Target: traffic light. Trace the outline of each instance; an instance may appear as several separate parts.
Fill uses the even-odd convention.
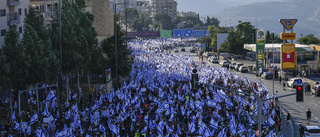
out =
[[[197,73],[196,75],[197,71],[197,69],[193,69],[192,72],[193,72],[192,77],[192,82],[191,80],[192,88],[193,90],[197,90],[199,86],[198,85],[200,84],[196,83],[199,81],[199,77]]]
[[[296,88],[296,102],[303,102],[304,100],[303,93],[304,95],[303,90],[303,86],[301,85],[297,85]]]

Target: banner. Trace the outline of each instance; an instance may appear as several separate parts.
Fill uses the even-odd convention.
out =
[[[295,44],[282,44],[281,47],[281,69],[295,69]]]
[[[159,37],[160,36],[160,32],[158,31],[147,31],[143,32],[127,32],[129,38],[130,37]]]
[[[205,50],[206,48],[206,44],[205,43],[201,43],[201,49]]]
[[[265,45],[265,32],[262,30],[257,30],[256,35],[257,40],[256,49],[256,69],[259,70],[259,68],[263,67],[264,61]]]

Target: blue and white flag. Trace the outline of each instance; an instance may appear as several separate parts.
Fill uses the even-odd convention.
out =
[[[201,136],[204,132],[206,127],[206,126],[203,122],[199,122],[198,127],[199,127],[198,132]]]
[[[106,132],[106,130],[104,126],[100,124],[99,129],[100,131],[105,132]]]
[[[31,133],[31,125],[28,125],[27,130],[27,134],[30,135]]]
[[[51,90],[47,96],[46,100],[48,100],[52,101],[57,98],[54,93],[54,90]]]
[[[270,125],[271,126],[276,123],[275,122],[269,115],[268,121]]]
[[[193,111],[194,109],[194,102],[191,96],[190,99],[190,106]]]
[[[174,118],[174,114],[173,113],[170,115],[169,122],[172,122]]]
[[[110,130],[111,130],[113,134],[118,134],[118,130],[117,127],[110,122],[108,123]]]
[[[202,108],[204,104],[201,100],[198,100],[196,103],[196,107],[198,110],[202,110]]]
[[[157,133],[162,136],[163,136],[163,130],[164,126],[163,128],[163,122],[161,120],[158,124],[157,129]]]
[[[11,133],[10,135],[9,133],[8,137],[12,137]]]
[[[149,126],[145,126],[141,131],[141,133],[143,133],[147,132],[147,127]]]
[[[36,112],[32,117],[30,121],[30,124],[32,124],[36,122],[37,120],[38,122],[38,116]]]
[[[72,99],[76,99],[76,98],[78,94],[79,93],[77,93],[73,95],[72,98]]]
[[[229,123],[230,131],[231,134],[236,134],[237,133],[236,128],[235,120],[233,116],[232,121],[231,119]]]
[[[226,135],[225,128],[224,128],[219,132],[218,137],[228,137]]]
[[[178,134],[182,134],[182,132],[181,132],[179,124],[177,124],[177,132]]]
[[[192,134],[196,129],[195,128],[195,124],[193,123],[189,123],[188,126],[189,124],[188,128],[189,126],[189,130]]]
[[[174,130],[174,128],[173,130],[170,126],[166,125],[167,129],[167,133],[168,132],[172,134]]]
[[[210,126],[216,129],[218,128],[218,122],[215,122],[213,118],[212,118],[210,122]]]
[[[50,116],[51,115],[49,110],[48,109],[48,102],[45,103],[45,108],[43,114],[43,116]]]
[[[206,128],[206,129],[203,136],[206,137],[207,137],[211,136],[211,132],[210,132],[209,128]]]
[[[215,107],[216,106],[216,102],[212,100],[208,100],[207,105],[210,107]]]
[[[247,116],[248,122],[251,124],[255,124],[255,123],[248,114]]]
[[[140,101],[138,101],[138,103],[133,107],[136,108],[140,108]]]
[[[19,124],[18,122],[14,122],[14,128],[15,130],[19,130],[20,129]]]
[[[12,121],[14,121],[16,117],[15,116],[15,111],[13,111],[11,118]]]
[[[231,100],[229,99],[225,99],[225,102],[226,106],[231,107],[233,106],[233,104]]]
[[[14,105],[14,109],[17,109],[17,102],[15,100]]]

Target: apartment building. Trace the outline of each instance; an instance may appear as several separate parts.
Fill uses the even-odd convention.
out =
[[[59,7],[58,8],[59,0],[30,0],[30,5],[34,7],[35,9],[40,11],[42,14],[44,18],[44,23],[46,26],[50,26],[51,21],[55,18],[57,17],[57,11]]]
[[[110,0],[110,6],[114,11],[114,4],[117,4],[117,12],[125,10],[127,8],[134,8],[134,10],[137,6],[137,0]]]
[[[19,32],[20,36],[19,40],[22,38],[23,30],[24,19],[26,14],[28,10],[28,7],[30,3],[29,0],[0,0],[0,48],[2,47],[4,43],[4,39],[5,35],[9,28],[9,24],[10,25],[14,24],[17,25],[17,31]]]
[[[141,0],[137,1],[137,7],[136,8],[139,13],[144,12],[146,12],[150,17],[151,13],[151,8],[150,1],[148,0]]]
[[[177,15],[177,6],[178,4],[176,0],[152,0],[151,9],[151,17],[155,17],[153,16],[160,14],[164,14],[168,15],[174,19]]]

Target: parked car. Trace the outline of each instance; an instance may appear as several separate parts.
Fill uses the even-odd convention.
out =
[[[261,76],[261,78],[266,79],[272,79],[273,75],[272,72],[263,72]]]
[[[260,69],[262,70],[259,70],[258,76],[261,77],[262,73],[264,72],[268,72],[268,69],[264,68]]]
[[[229,63],[227,61],[223,60],[221,62],[220,60],[220,65],[223,67],[228,67],[229,65]]]
[[[181,48],[181,52],[185,52],[185,48]]]
[[[238,64],[237,62],[234,68],[236,71],[239,71],[240,66],[244,65],[243,64],[242,62],[238,62]]]
[[[297,84],[297,81],[302,79],[298,78],[292,78],[288,81],[287,82],[287,86],[290,87],[295,88]]]
[[[177,49],[174,51],[177,53],[180,51]]]
[[[214,56],[214,53],[208,53],[207,52],[206,57]]]
[[[320,135],[320,127],[318,126],[305,126],[304,128],[304,132],[303,137],[319,137]]]
[[[319,96],[320,94],[320,84],[317,84],[313,86],[311,90],[311,93],[317,96]]]
[[[248,67],[243,65],[241,67],[240,65],[239,71],[243,73],[246,72],[248,72]]]
[[[233,62],[229,64],[229,69],[234,69],[236,64],[236,62]]]

